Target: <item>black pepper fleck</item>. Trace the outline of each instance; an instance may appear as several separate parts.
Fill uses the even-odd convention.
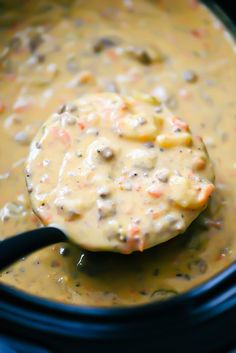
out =
[[[177,273],[176,276],[178,278],[180,278],[186,280],[191,280],[191,276],[188,274],[181,273]]]
[[[144,146],[148,148],[154,148],[155,146],[153,142],[147,142],[143,144],[145,145]]]

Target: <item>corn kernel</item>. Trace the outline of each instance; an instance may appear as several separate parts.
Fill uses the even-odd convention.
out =
[[[177,134],[161,134],[157,136],[156,140],[160,147],[165,148],[170,148],[178,146],[190,146],[192,142],[192,138],[190,134],[188,133],[179,133]]]
[[[139,118],[137,117],[125,117],[125,118],[118,122],[118,127],[119,133],[126,137],[130,139],[134,139],[138,141],[147,141],[154,140],[156,137],[158,130],[156,126],[152,123],[148,121],[147,122],[146,124],[140,124]]]
[[[151,95],[138,91],[137,91],[133,93],[133,97],[136,99],[141,100],[144,102],[149,103],[155,105],[160,105],[160,101],[155,97]]]

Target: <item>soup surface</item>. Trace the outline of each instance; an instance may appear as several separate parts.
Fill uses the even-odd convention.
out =
[[[207,211],[192,225],[186,233],[164,244],[140,254],[124,255],[86,252],[71,244],[58,244],[39,251],[24,259],[2,272],[1,281],[34,294],[69,303],[100,306],[137,304],[176,295],[208,279],[236,259],[235,213],[236,209],[236,164],[235,149],[236,113],[235,109],[236,73],[235,43],[224,28],[206,8],[194,1],[182,0],[174,1],[170,0],[156,1],[147,0],[125,1],[118,0],[88,1],[45,1],[40,1],[1,5],[0,26],[0,235],[3,239],[16,233],[41,226],[40,221],[32,212],[24,179],[24,163],[29,150],[29,144],[41,125],[62,104],[75,99],[86,93],[115,92],[125,95],[139,91],[151,94],[164,103],[178,116],[183,116],[195,134],[202,136],[214,165],[216,177],[216,188]],[[22,19],[22,10],[26,15]]]

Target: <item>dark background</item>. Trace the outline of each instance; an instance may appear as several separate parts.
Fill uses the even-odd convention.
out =
[[[215,2],[220,5],[231,18],[236,21],[236,2],[233,0],[216,0]]]

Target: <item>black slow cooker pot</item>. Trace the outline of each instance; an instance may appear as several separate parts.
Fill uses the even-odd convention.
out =
[[[160,302],[125,308],[101,308],[81,307],[59,303],[33,296],[1,284],[0,289],[0,353],[42,353],[51,352],[114,353],[119,352],[130,353],[153,352],[206,353],[229,352],[236,347],[236,262],[224,271],[202,285],[186,293],[161,303]],[[205,1],[230,30],[236,33],[233,23],[236,17],[231,0]]]

